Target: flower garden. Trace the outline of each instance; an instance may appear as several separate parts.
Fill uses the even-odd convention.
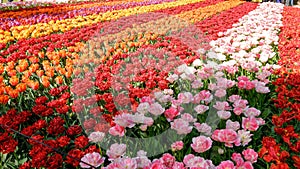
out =
[[[13,168],[27,169],[34,168],[47,168],[51,169],[66,168],[143,169],[256,169],[296,169],[300,168],[300,34],[300,8],[289,7],[279,3],[255,3],[237,0],[120,0],[115,1],[72,2],[55,4],[50,2],[45,3],[21,2],[0,5],[0,160],[0,169]]]

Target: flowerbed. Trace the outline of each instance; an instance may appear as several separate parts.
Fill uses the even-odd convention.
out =
[[[272,3],[255,4],[236,0],[232,1],[191,0],[187,1],[159,0],[138,1],[86,2],[45,6],[39,4],[27,5],[33,10],[24,15],[24,10],[3,8],[0,35],[0,113],[0,144],[1,168],[117,168],[217,168],[299,168],[299,104],[297,79],[299,71],[298,59],[299,51],[299,9]]]
[[[283,13],[284,18],[283,21],[283,28],[279,36],[280,37],[278,49],[281,57],[278,63],[282,66],[280,70],[276,72],[279,77],[273,83],[276,87],[277,97],[274,98],[275,106],[280,109],[280,114],[276,114],[272,116],[272,122],[274,125],[274,130],[271,136],[263,138],[263,147],[261,150],[259,155],[266,161],[272,163],[271,168],[289,168],[289,161],[291,161],[292,167],[299,168],[300,166],[300,160],[299,153],[300,149],[299,122],[300,118],[299,113],[299,96],[298,92],[299,84],[299,55],[300,57],[299,48],[299,24],[293,24],[299,21],[299,10],[287,7]]]

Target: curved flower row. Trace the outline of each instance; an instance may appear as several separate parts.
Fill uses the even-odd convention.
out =
[[[282,16],[283,6],[280,4],[268,3],[264,3],[251,12],[247,15],[241,18],[239,23],[233,25],[233,28],[223,33],[219,33],[220,38],[214,41],[211,41],[212,48],[218,53],[215,59],[224,60],[222,64],[224,70],[230,74],[234,74],[238,69],[239,65],[244,70],[253,74],[248,78],[252,79],[257,77],[262,82],[252,82],[256,87],[262,87],[270,82],[263,80],[271,74],[269,71],[260,71],[262,67],[275,69],[279,67],[275,64],[276,58],[276,54],[274,50],[274,45],[278,45],[278,39],[279,41],[278,33],[282,24],[281,20]]]
[[[205,18],[209,17],[217,13],[227,10],[231,8],[239,5],[245,2],[243,1],[235,0],[233,1],[226,1],[218,3],[215,5],[208,6],[203,8],[195,9],[182,13],[178,14],[177,17],[188,20],[189,22],[193,23],[198,22]]]
[[[251,11],[255,9],[258,5],[257,3],[252,3],[248,2],[242,4],[238,6],[222,12],[218,15],[215,15],[202,21],[195,23],[195,24],[203,33],[207,33],[211,40],[216,40],[218,37],[218,33],[221,32],[226,32],[226,30],[232,28],[232,25],[238,22],[240,18],[247,14]]]
[[[29,37],[35,38],[51,34],[57,32],[65,32],[72,29],[82,27],[86,25],[90,25],[104,21],[115,20],[120,18],[126,16],[145,13],[167,8],[180,6],[183,5],[198,2],[204,0],[190,0],[186,1],[179,1],[157,4],[156,5],[140,6],[136,7],[127,9],[112,11],[97,15],[79,16],[72,19],[67,19],[54,22],[53,20],[48,23],[41,23],[33,25],[29,25],[17,26],[11,28],[10,30],[11,32],[0,30],[0,43],[5,43],[13,41],[13,40],[26,39]]]
[[[300,150],[300,136],[299,125],[300,117],[299,110],[300,106],[299,101],[299,80],[300,76],[299,65],[300,51],[299,31],[300,27],[298,23],[300,12],[297,8],[285,7],[283,14],[283,26],[279,36],[280,37],[279,42],[278,49],[280,57],[278,64],[282,66],[276,73],[279,77],[273,83],[276,87],[277,96],[274,100],[276,108],[279,108],[278,114],[273,115],[272,120],[275,133],[263,139],[263,146],[259,154],[266,162],[271,163],[271,168],[300,168],[300,158],[299,154]],[[289,160],[293,162],[292,165],[287,164]]]
[[[55,13],[51,13],[47,14],[42,12],[31,16],[27,16],[15,18],[13,20],[10,16],[10,18],[1,18],[0,21],[2,24],[1,26],[2,30],[9,30],[11,27],[23,25],[31,25],[41,23],[47,23],[51,21],[70,19],[74,18],[78,16],[85,16],[95,14],[104,13],[109,11],[125,9],[131,8],[139,6],[144,6],[148,5],[159,4],[165,2],[171,2],[174,0],[148,0],[150,1],[134,2],[127,2],[127,3],[120,1],[123,3],[111,4],[107,4],[99,3],[90,4],[86,7],[76,6],[74,7],[80,7],[73,10],[64,11],[60,11],[59,13],[55,12],[60,9],[58,9],[54,8]]]

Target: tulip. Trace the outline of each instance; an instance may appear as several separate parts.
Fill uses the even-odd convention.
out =
[[[55,82],[58,84],[62,84],[63,82],[63,78],[60,76],[58,76],[55,78]]]
[[[9,100],[9,97],[6,95],[0,95],[0,103],[5,104],[7,104]]]
[[[10,76],[9,82],[12,86],[16,86],[19,82],[19,78],[16,76],[12,76],[11,78]]]
[[[45,88],[48,88],[50,86],[49,77],[45,76],[42,76],[42,83]]]
[[[4,67],[3,64],[0,64],[0,73],[1,75],[4,71]]]
[[[11,89],[13,90],[8,91],[9,96],[12,98],[17,98],[19,94],[20,93],[16,90]]]
[[[16,87],[16,91],[17,89],[20,93],[25,91],[27,87],[28,86],[24,83],[19,83]]]
[[[32,88],[33,90],[37,90],[39,87],[39,82],[31,80],[28,81],[28,86]]]

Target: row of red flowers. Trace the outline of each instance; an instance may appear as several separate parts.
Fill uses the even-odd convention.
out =
[[[300,158],[299,154],[300,150],[300,128],[299,124],[300,118],[300,94],[299,90],[300,82],[300,61],[299,63],[300,55],[300,36],[299,31],[300,27],[299,23],[300,17],[300,9],[289,7],[285,7],[283,14],[283,26],[281,30],[278,48],[280,56],[280,60],[277,63],[283,67],[277,72],[278,77],[276,81],[272,83],[276,86],[277,97],[274,100],[276,107],[280,109],[279,114],[273,115],[272,120],[274,127],[274,132],[271,136],[263,138],[263,146],[259,154],[261,158],[270,163],[272,169],[290,168],[300,168]],[[292,165],[288,166],[288,161],[293,161]]]

